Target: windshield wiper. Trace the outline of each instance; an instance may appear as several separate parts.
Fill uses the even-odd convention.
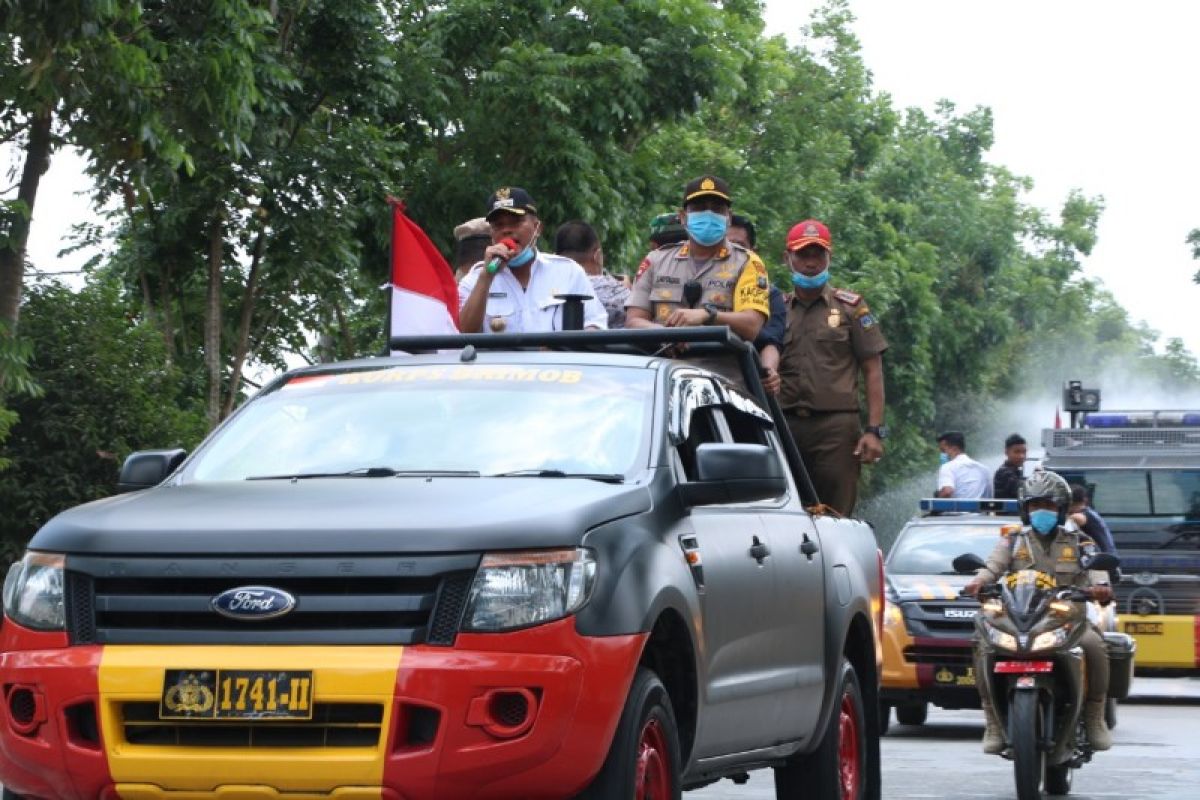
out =
[[[248,476],[245,480],[293,480],[323,478],[365,478],[406,477],[480,477],[480,472],[473,470],[397,470],[390,467],[378,466],[360,468],[339,472],[282,474],[278,475]]]
[[[596,473],[568,472],[557,469],[523,469],[494,474],[488,477],[537,477],[560,478],[577,478],[617,484],[624,483],[624,475],[616,473]]]

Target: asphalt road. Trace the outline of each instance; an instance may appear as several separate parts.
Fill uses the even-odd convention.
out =
[[[1135,679],[1135,704],[1121,705],[1112,750],[1096,754],[1092,761],[1076,773],[1071,797],[1077,800],[1146,800],[1200,798],[1200,679],[1144,679]],[[979,711],[947,711],[931,708],[926,725],[918,727],[898,725],[893,718],[892,728],[882,741],[883,797],[887,800],[1011,800],[1014,796],[1011,762],[981,753],[982,718]],[[690,800],[771,800],[774,796],[771,771],[757,771],[748,783],[740,787],[727,780],[685,795]]]

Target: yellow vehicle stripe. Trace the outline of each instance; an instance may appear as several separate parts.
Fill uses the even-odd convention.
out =
[[[923,600],[931,600],[935,598],[935,595],[932,589],[927,584],[921,583],[914,583],[913,587],[920,595]]]
[[[1194,669],[1197,665],[1196,618],[1192,616],[1169,615],[1121,615],[1119,619],[1119,630],[1132,635],[1136,641],[1135,667],[1154,668],[1177,668]]]
[[[393,708],[393,698],[402,647],[338,646],[106,646],[102,653],[99,675],[101,723],[111,774],[124,800],[148,800],[166,795],[181,800],[226,796],[244,798],[270,797],[275,792],[299,792],[298,798],[329,796],[358,800],[379,797]],[[312,670],[314,702],[377,702],[384,707],[380,739],[376,746],[335,748],[199,747],[134,744],[127,742],[122,721],[122,705],[127,702],[160,702],[167,669],[224,670]],[[338,786],[344,790],[329,795]]]

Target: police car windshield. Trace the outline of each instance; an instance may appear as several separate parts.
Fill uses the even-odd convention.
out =
[[[201,451],[184,476],[185,480],[212,481],[346,475],[369,465],[377,476],[394,469],[397,479],[431,474],[466,477],[522,471],[614,476],[628,476],[647,464],[647,428],[652,407],[653,373],[644,369],[588,366],[454,365],[388,367],[348,372],[298,375],[273,391],[255,398]]]
[[[1016,518],[998,518],[995,522],[975,524],[922,523],[911,525],[903,531],[891,550],[886,565],[887,573],[894,574],[951,575],[956,573],[952,565],[954,558],[965,553],[973,553],[985,559],[991,552],[999,540],[1002,526],[1016,523]]]

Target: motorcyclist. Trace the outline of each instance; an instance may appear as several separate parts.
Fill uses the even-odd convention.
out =
[[[975,576],[964,588],[963,592],[975,596],[983,585],[994,583],[1010,572],[1031,569],[1054,576],[1058,585],[1085,589],[1091,600],[1104,604],[1111,602],[1112,594],[1106,573],[1087,570],[1083,565],[1100,550],[1083,532],[1063,528],[1071,501],[1070,488],[1062,476],[1040,469],[1024,482],[1019,493],[1020,514],[1024,527],[1002,538]],[[1086,734],[1093,749],[1097,751],[1110,749],[1112,739],[1104,718],[1109,667],[1106,647],[1098,630],[1089,623],[1079,642],[1084,652],[1087,683],[1084,717]],[[984,753],[997,754],[1004,749],[1004,736],[983,679],[984,662],[980,642],[976,640],[975,655],[977,682],[986,721],[983,745]]]

